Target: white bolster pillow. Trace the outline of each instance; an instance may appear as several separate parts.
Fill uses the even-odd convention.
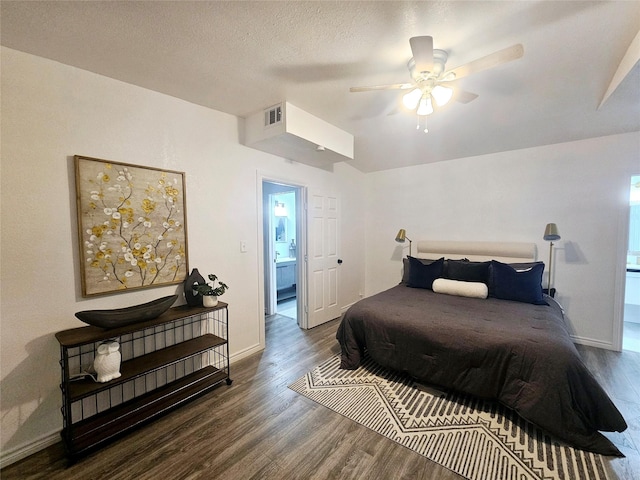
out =
[[[486,284],[481,282],[472,282],[446,279],[442,278],[437,278],[433,283],[432,288],[434,292],[451,295],[486,299],[488,295],[488,288]]]

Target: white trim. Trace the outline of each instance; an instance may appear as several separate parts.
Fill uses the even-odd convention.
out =
[[[0,454],[0,468],[4,468],[12,464],[49,447],[61,441],[60,431],[56,431],[40,437],[33,441],[5,451]]]
[[[257,229],[258,261],[258,306],[260,313],[260,344],[265,348],[265,323],[264,319],[265,305],[264,290],[265,286],[264,279],[265,274],[264,261],[264,222],[263,191],[262,187],[263,182],[278,183],[291,186],[296,190],[296,208],[297,216],[301,221],[296,221],[298,258],[302,260],[297,262],[298,285],[297,298],[297,321],[301,328],[307,328],[307,316],[304,310],[307,303],[306,286],[307,284],[305,258],[307,250],[306,239],[306,223],[307,210],[299,208],[299,204],[306,201],[306,191],[308,187],[306,182],[257,169],[256,172],[257,216],[258,227]]]
[[[629,238],[628,234],[630,213],[630,207],[627,201],[627,208],[624,209],[624,216],[621,212],[621,218],[619,222],[618,235],[616,253],[616,259],[614,283],[614,298],[613,311],[612,334],[612,349],[619,352],[622,351],[624,322],[624,303],[626,280],[626,259],[627,255]]]
[[[258,170],[256,173],[256,191],[257,199],[256,204],[257,212],[256,210],[258,224],[257,233],[257,247],[258,293],[258,305],[259,331],[259,346],[261,350],[264,350],[266,344],[265,337],[265,305],[264,290],[265,286],[264,277],[264,247],[263,228],[264,217],[263,212],[264,208],[263,203],[263,191],[262,187],[263,181],[263,176]]]
[[[230,363],[232,364],[249,356],[260,352],[264,349],[264,345],[258,343],[244,349],[230,356]],[[231,378],[233,379],[233,373],[230,374]]]
[[[349,308],[357,303],[357,301],[356,301],[354,302],[353,302],[344,306],[342,306],[340,310],[342,316]]]
[[[620,351],[615,349],[613,344],[609,342],[605,342],[598,340],[578,336],[570,335],[571,338],[574,343],[582,345],[594,347],[607,350]]]
[[[297,190],[296,201],[296,211],[298,212],[296,226],[296,233],[298,245],[298,249],[297,256],[298,260],[297,273],[297,322],[301,329],[308,329],[308,281],[309,275],[307,258],[308,254],[308,241],[307,237],[308,229],[308,187],[300,185]]]
[[[629,243],[630,204],[629,199],[631,178],[639,173],[627,172],[625,182],[625,208],[621,209],[620,217],[618,221],[618,230],[616,254],[616,266],[614,282],[614,301],[612,331],[612,350],[619,352],[622,351],[624,328],[624,307],[626,283],[626,261]]]

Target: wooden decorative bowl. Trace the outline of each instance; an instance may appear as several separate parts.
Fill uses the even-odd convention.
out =
[[[85,323],[94,326],[107,329],[120,327],[143,321],[151,320],[159,316],[171,307],[178,297],[178,295],[173,295],[160,298],[150,302],[129,307],[117,309],[105,310],[92,310],[76,312],[75,316]]]

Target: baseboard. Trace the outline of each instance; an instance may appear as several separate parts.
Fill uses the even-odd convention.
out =
[[[22,445],[0,453],[0,468],[4,468],[14,463],[53,445],[61,441],[60,432],[55,432],[46,435],[29,443]]]
[[[233,363],[254,354],[263,351],[265,347],[259,344],[255,344],[230,356],[230,363]]]
[[[341,315],[342,315],[352,306],[356,303],[357,303],[357,301],[350,304],[346,305],[342,307],[341,308]]]
[[[572,335],[571,337],[574,343],[581,344],[581,345],[590,346],[602,349],[617,351],[611,342],[603,342],[599,340],[591,339]]]

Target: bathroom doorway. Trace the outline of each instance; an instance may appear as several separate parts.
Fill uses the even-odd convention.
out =
[[[263,234],[265,266],[264,270],[265,300],[265,315],[272,315],[277,314],[291,319],[300,324],[299,313],[299,304],[301,265],[298,246],[300,241],[301,222],[300,207],[300,187],[269,181],[262,181],[264,230]]]
[[[629,233],[628,248],[627,250],[624,307],[623,332],[623,350],[628,350],[640,352],[640,175],[633,175],[631,179],[629,202],[630,200]]]

